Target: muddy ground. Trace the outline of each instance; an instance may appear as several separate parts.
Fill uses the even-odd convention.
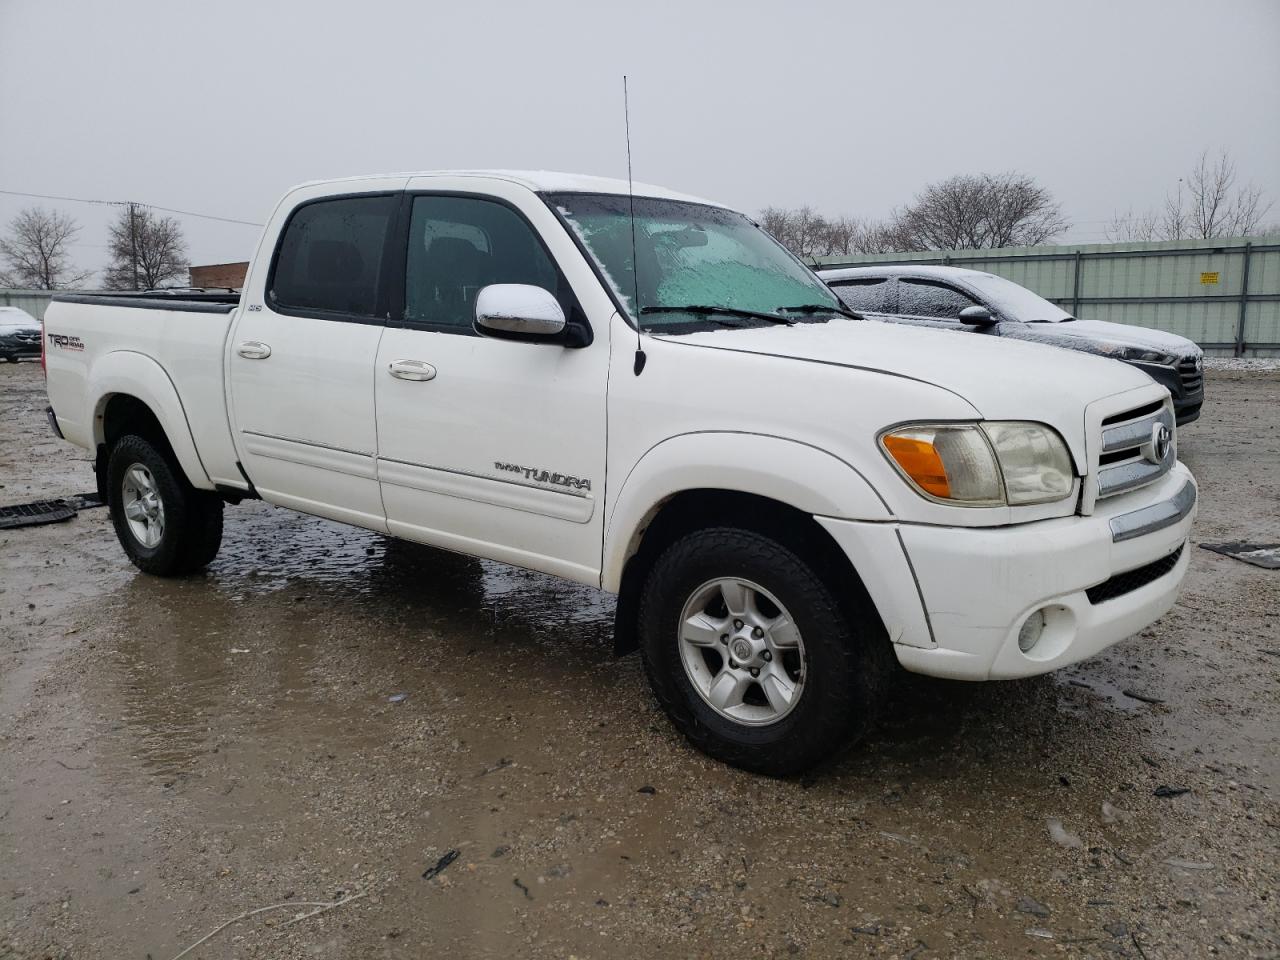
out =
[[[170,958],[230,917],[282,901],[357,900],[286,927],[304,907],[268,912],[227,927],[188,958],[549,957],[1169,957],[1280,955],[1280,691],[1280,576],[1197,548],[1179,605],[1158,624],[1077,668],[1029,681],[971,685],[903,678],[885,722],[871,740],[807,779],[777,782],[718,766],[686,746],[654,706],[635,657],[611,659],[611,598],[540,576],[419,548],[254,503],[228,510],[224,549],[206,574],[178,582],[145,577],[127,564],[102,509],[55,526],[0,532],[0,958]],[[1211,372],[1204,418],[1182,434],[1182,454],[1202,482],[1202,512],[1193,540],[1280,540],[1280,372]],[[48,434],[39,365],[0,366],[0,504],[92,490],[86,457]],[[459,856],[432,879],[422,874],[455,849]]]

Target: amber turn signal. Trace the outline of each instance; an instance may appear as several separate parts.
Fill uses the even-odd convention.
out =
[[[923,439],[889,434],[883,438],[884,447],[904,473],[921,489],[938,498],[947,499],[951,497],[950,483],[941,457],[932,443]]]

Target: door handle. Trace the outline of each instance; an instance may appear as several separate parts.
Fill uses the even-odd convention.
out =
[[[240,357],[247,359],[265,359],[271,356],[271,350],[270,346],[259,341],[245,341],[238,345],[237,352]]]
[[[436,369],[432,364],[419,360],[402,360],[391,361],[388,366],[390,375],[399,379],[411,381],[428,381],[434,379],[437,373]]]

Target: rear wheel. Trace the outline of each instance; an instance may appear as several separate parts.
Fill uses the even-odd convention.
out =
[[[130,560],[144,572],[162,576],[177,576],[199,570],[215,557],[221,542],[223,504],[218,495],[193,488],[166,454],[145,438],[129,435],[120,439],[111,450],[107,470],[108,502],[117,536]]]
[[[745,529],[717,528],[694,532],[675,542],[655,562],[642,592],[639,630],[644,664],[654,692],[675,725],[699,748],[717,759],[748,770],[779,776],[803,771],[869,730],[885,681],[884,635],[874,612],[853,604],[860,612],[851,619],[823,578],[804,558],[779,542]]]

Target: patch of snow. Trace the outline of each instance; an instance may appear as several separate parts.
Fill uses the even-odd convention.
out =
[[[1242,371],[1251,372],[1266,372],[1280,370],[1280,357],[1274,358],[1242,358],[1204,357],[1204,368],[1211,370]]]

